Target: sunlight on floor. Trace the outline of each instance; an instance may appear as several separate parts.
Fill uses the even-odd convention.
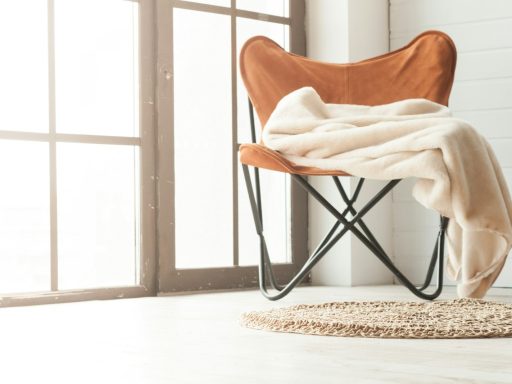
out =
[[[10,308],[0,309],[0,362],[0,382],[5,383],[178,383],[259,383],[263,382],[296,383],[339,383],[341,378],[346,382],[431,383],[477,382],[482,383],[511,383],[512,377],[510,339],[442,340],[404,340],[343,338],[286,334],[249,330],[239,326],[241,312],[295,304],[347,300],[415,299],[404,288],[395,286],[349,288],[335,287],[301,287],[279,302],[268,302],[256,291],[202,294]],[[512,302],[512,289],[493,289],[488,299]],[[442,298],[454,298],[454,290],[448,287]]]

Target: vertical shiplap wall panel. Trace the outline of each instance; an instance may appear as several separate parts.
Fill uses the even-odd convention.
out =
[[[388,52],[389,47],[388,0],[306,0],[306,27],[308,56],[317,60],[336,62],[358,61]],[[382,263],[362,245],[354,235],[348,233],[318,264],[312,272],[312,283],[323,285],[355,285],[388,284],[393,281],[392,275]],[[386,251],[390,251],[392,247],[392,228],[390,215],[392,208],[391,196],[387,195],[365,220]],[[310,250],[313,250],[334,223],[332,215],[319,205],[315,200],[310,198],[309,209],[309,238]],[[311,183],[332,202],[340,201],[339,194],[329,178],[321,177],[311,177]],[[359,201],[364,201],[379,190],[383,186],[383,182],[374,180],[366,183],[361,192]],[[342,182],[345,189],[354,191],[356,179],[343,178]]]
[[[455,82],[450,102],[454,115],[469,121],[490,141],[501,164],[510,189],[512,189],[512,1],[506,0],[390,0],[390,49],[393,50],[401,47],[421,32],[431,29],[441,30],[452,37],[458,49],[458,60]],[[420,282],[430,255],[437,228],[436,215],[426,210],[411,198],[413,181],[403,181],[393,194],[394,253],[397,264],[416,281]],[[512,287],[512,262],[508,261],[496,285]]]
[[[490,21],[503,18],[512,17],[512,9],[510,6],[510,0],[490,0],[486,1],[480,0],[390,0],[391,7],[390,20],[393,33],[416,29],[419,27],[425,29],[429,28],[431,29],[446,25],[454,25],[475,22],[479,22]]]

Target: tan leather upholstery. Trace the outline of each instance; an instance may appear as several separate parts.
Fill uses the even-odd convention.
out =
[[[456,63],[456,49],[452,40],[444,33],[437,31],[429,31],[421,34],[406,46],[390,53],[356,63],[346,64],[338,64],[321,62],[286,52],[272,40],[262,36],[253,37],[246,42],[240,53],[240,65],[241,75],[256,112],[263,126],[281,98],[294,90],[307,86],[312,86],[326,103],[333,103],[375,105],[388,103],[409,98],[425,98],[441,104],[447,105],[453,81]],[[325,171],[315,168],[297,166],[284,158],[277,152],[271,150],[260,144],[242,144],[240,148],[240,161],[245,164],[277,171],[307,175],[348,175],[338,171]]]
[[[312,167],[299,166],[289,161],[277,152],[266,147],[260,144],[242,144],[239,150],[241,163],[254,166],[260,168],[289,173],[305,175],[327,175],[348,176],[349,174],[340,171],[332,170],[324,170]]]

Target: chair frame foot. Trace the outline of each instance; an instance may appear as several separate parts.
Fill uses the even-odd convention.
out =
[[[314,198],[335,217],[334,224],[298,272],[286,285],[282,286],[276,280],[263,231],[262,209],[259,176],[259,169],[254,166],[255,189],[252,182],[249,168],[246,164],[242,164],[243,172],[257,233],[260,239],[259,282],[261,292],[268,300],[278,300],[284,297],[308,275],[313,267],[317,264],[342,237],[350,231],[390,270],[397,279],[417,297],[427,300],[433,300],[441,294],[443,287],[444,249],[444,241],[448,218],[441,216],[439,230],[425,279],[423,284],[417,287],[397,268],[370,230],[363,221],[363,217],[402,180],[391,180],[379,191],[358,211],[354,207],[364,183],[365,179],[360,178],[352,196],[349,197],[337,176],[331,176],[341,197],[346,206],[342,212],[338,210],[330,203],[302,176],[295,174],[291,175],[292,179]],[[425,292],[431,283],[436,265],[438,265],[437,283],[434,291],[430,293]],[[275,292],[270,292],[267,286],[267,277],[270,286]],[[351,214],[351,220],[347,219],[347,214]]]

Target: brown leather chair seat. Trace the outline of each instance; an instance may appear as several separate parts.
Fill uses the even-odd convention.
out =
[[[325,170],[313,167],[307,167],[298,165],[291,162],[275,151],[260,144],[242,144],[239,149],[240,163],[260,168],[293,174],[306,175],[320,175],[343,176],[350,176],[347,173],[335,170]]]

